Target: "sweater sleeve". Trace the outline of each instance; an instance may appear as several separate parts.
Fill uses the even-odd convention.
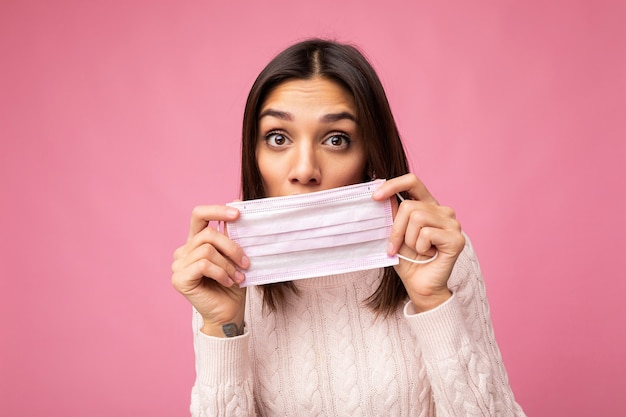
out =
[[[253,396],[253,386],[249,362],[248,345],[250,336],[247,332],[241,336],[230,338],[219,338],[206,335],[201,332],[202,319],[194,308],[193,317],[194,345],[196,368],[196,380],[191,392],[191,404],[190,408],[192,417],[226,416],[231,417],[255,415]]]
[[[405,305],[404,313],[416,335],[433,392],[438,417],[449,416],[513,416],[520,417],[525,415],[521,408],[515,401],[494,335],[484,283],[475,253],[470,242],[466,236],[466,246],[458,259],[448,284],[453,296],[443,304],[432,310],[417,314],[411,301]]]

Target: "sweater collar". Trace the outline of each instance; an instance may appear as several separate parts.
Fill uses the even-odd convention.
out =
[[[293,283],[299,288],[330,288],[342,286],[353,283],[357,281],[369,280],[375,278],[373,277],[378,276],[378,281],[382,277],[381,268],[373,269],[333,275],[297,280]]]

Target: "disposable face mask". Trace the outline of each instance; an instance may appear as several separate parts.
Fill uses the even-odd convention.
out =
[[[372,194],[385,180],[376,180],[371,182],[342,187],[318,192],[282,197],[275,197],[228,204],[239,209],[241,214],[238,220],[227,224],[229,237],[240,245],[250,260],[250,267],[245,272],[246,278],[241,287],[308,278],[390,266],[398,264],[398,256],[387,256],[387,247],[393,221],[390,200],[379,202],[372,199]]]

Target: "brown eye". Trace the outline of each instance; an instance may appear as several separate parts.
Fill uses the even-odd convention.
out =
[[[289,139],[284,135],[280,133],[276,132],[270,132],[270,133],[266,135],[264,139],[269,146],[274,147],[280,147],[284,146],[288,143]]]
[[[326,139],[325,143],[329,145],[334,148],[346,148],[350,145],[351,141],[349,137],[343,134],[335,134]]]

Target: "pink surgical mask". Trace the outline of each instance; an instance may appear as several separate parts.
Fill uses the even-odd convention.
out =
[[[387,256],[387,246],[393,221],[390,200],[380,202],[372,199],[372,194],[385,180],[375,181],[311,193],[238,202],[227,204],[238,209],[241,214],[238,220],[227,224],[229,236],[243,248],[250,261],[250,268],[245,271],[246,279],[240,286],[259,285],[384,267],[399,264],[398,256]]]

